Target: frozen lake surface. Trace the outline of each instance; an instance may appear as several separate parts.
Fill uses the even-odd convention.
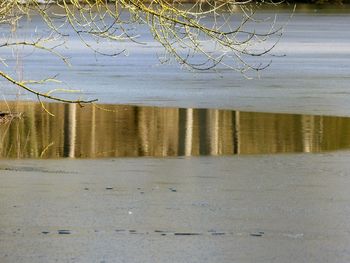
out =
[[[160,65],[157,55],[162,53],[162,49],[150,36],[147,28],[139,27],[140,40],[147,42],[146,46],[127,43],[117,43],[113,48],[118,51],[127,48],[128,56],[122,55],[114,58],[97,56],[83,46],[75,36],[68,43],[69,48],[63,53],[71,58],[72,68],[68,67],[56,59],[37,51],[26,58],[24,51],[18,50],[19,54],[23,59],[20,63],[20,75],[30,79],[39,79],[58,74],[69,88],[82,90],[85,98],[97,98],[103,103],[180,107],[233,109],[243,111],[294,113],[350,116],[350,90],[349,83],[350,61],[350,32],[348,28],[350,21],[350,15],[346,12],[338,13],[317,11],[311,12],[308,8],[307,12],[297,11],[285,29],[284,35],[272,54],[277,55],[265,58],[273,60],[272,65],[262,73],[260,78],[253,74],[254,79],[248,80],[235,72],[224,70],[219,73],[211,72],[191,72],[180,69],[178,65]],[[17,93],[17,89],[10,89],[8,83],[0,81],[1,95],[11,101]],[[18,37],[29,37],[32,33],[34,24],[38,27],[38,31],[42,30],[42,24],[34,18],[29,29],[25,27],[17,32]],[[288,20],[291,11],[278,11],[278,21],[282,24]],[[274,16],[274,12],[265,12],[261,16]],[[6,56],[11,64],[11,50]],[[22,95],[22,99],[29,98]]]
[[[64,55],[71,57],[72,68],[43,53],[36,52],[27,57],[23,49],[2,51],[11,66],[18,62],[16,76],[37,79],[58,74],[68,87],[82,89],[87,98],[98,98],[102,103],[168,107],[166,108],[105,105],[111,112],[100,111],[96,108],[49,103],[45,107],[57,116],[52,119],[38,104],[17,102],[0,103],[0,111],[11,107],[25,116],[0,125],[0,158],[8,158],[0,161],[0,262],[46,263],[51,262],[136,262],[241,263],[350,262],[350,163],[350,118],[313,115],[329,115],[350,116],[350,49],[349,12],[322,12],[308,9],[295,14],[273,54],[286,56],[274,56],[272,65],[263,72],[260,79],[247,80],[239,74],[227,71],[193,73],[179,69],[177,65],[160,65],[156,55],[162,49],[149,37],[145,28],[140,29],[147,46],[137,46],[125,43],[115,46],[119,50],[129,46],[129,55],[115,58],[96,57],[74,37]],[[1,79],[0,96],[7,100],[18,99],[37,100],[29,95],[16,96],[19,91]],[[16,33],[18,37],[29,37],[35,24],[40,33],[43,25],[34,18],[31,28],[23,27]],[[279,21],[286,22],[290,14],[279,10]],[[301,113],[305,115],[273,114],[260,112]],[[264,12],[268,16],[275,12]]]
[[[129,262],[244,263],[292,263],[349,262],[350,248],[349,222],[350,178],[349,152],[332,154],[307,154],[221,157],[177,158],[139,158],[95,160],[38,160],[0,161],[1,202],[0,221],[0,261],[4,263],[89,262],[99,262],[114,263]]]

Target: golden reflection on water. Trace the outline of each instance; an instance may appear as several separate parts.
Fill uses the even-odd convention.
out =
[[[188,109],[100,105],[100,106],[114,111],[104,111],[92,106],[88,106],[81,108],[77,105],[69,104],[46,103],[46,108],[56,116],[49,116],[38,103],[8,103],[12,111],[24,113],[23,117],[6,123],[0,123],[0,158],[57,158],[61,157],[82,158],[114,157],[157,156],[180,156],[219,155],[304,152],[318,152],[350,148],[350,118],[284,114],[253,113],[211,109]],[[7,104],[1,103],[0,111],[7,111]]]

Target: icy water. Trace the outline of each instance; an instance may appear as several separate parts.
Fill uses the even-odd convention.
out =
[[[119,51],[126,48],[127,56],[121,55],[113,58],[97,56],[83,46],[73,33],[67,43],[68,49],[63,49],[63,54],[70,58],[72,67],[68,67],[60,61],[46,53],[19,48],[15,54],[10,50],[2,49],[2,57],[7,59],[9,66],[18,63],[15,75],[27,79],[40,79],[59,74],[58,78],[64,81],[59,87],[77,89],[83,91],[77,97],[98,98],[100,103],[122,104],[190,108],[215,108],[254,112],[292,113],[322,115],[350,116],[350,88],[349,84],[350,60],[350,9],[345,6],[332,6],[332,9],[323,10],[316,6],[300,6],[285,28],[285,33],[273,52],[263,60],[254,57],[253,62],[273,60],[271,66],[261,73],[260,79],[256,74],[249,74],[254,79],[248,80],[239,74],[228,70],[219,70],[219,72],[191,72],[180,69],[177,64],[161,65],[157,57],[162,55],[163,48],[151,38],[147,27],[138,27],[137,32],[146,45],[139,45],[131,43],[118,43],[108,46],[108,50]],[[44,30],[43,24],[34,16],[29,24],[22,24],[16,35],[20,39],[28,39],[33,37],[33,26],[38,33]],[[292,7],[286,9],[261,12],[260,17],[273,17],[277,13],[277,21],[281,26],[289,20]],[[19,91],[0,79],[0,95],[9,100],[16,99]],[[262,30],[267,24],[257,24],[256,31]],[[37,99],[31,96],[22,95],[20,99]]]
[[[65,157],[78,158],[123,157],[151,156],[155,157],[213,155],[262,154],[304,152],[321,152],[335,150],[350,149],[350,118],[307,115],[260,113],[210,109],[191,109],[104,105],[80,107],[76,105],[49,103],[44,107],[56,117],[52,117],[45,112],[39,103],[20,103],[8,104],[2,103],[0,108],[5,109],[7,105],[15,112],[23,113],[23,117],[0,124],[0,157],[53,158]]]
[[[238,73],[226,70],[199,72],[191,72],[180,69],[176,64],[160,65],[158,58],[163,49],[151,38],[147,27],[139,27],[140,41],[144,41],[146,45],[123,43],[105,46],[107,50],[127,50],[127,56],[121,55],[114,58],[97,56],[83,46],[73,33],[62,53],[71,59],[72,68],[46,53],[19,48],[12,50],[2,49],[2,56],[8,64],[17,70],[12,75],[26,79],[41,79],[58,74],[63,83],[50,85],[47,90],[57,87],[78,89],[81,93],[57,94],[74,98],[97,98],[104,108],[112,109],[111,113],[92,107],[79,108],[73,105],[48,104],[47,108],[57,116],[53,119],[37,104],[10,103],[14,112],[24,112],[24,118],[0,126],[0,157],[40,157],[47,158],[70,157],[165,156],[218,155],[300,152],[317,152],[348,149],[350,144],[348,118],[321,116],[350,116],[350,88],[349,83],[350,61],[350,32],[348,28],[350,21],[349,8],[318,9],[319,7],[301,5],[286,27],[281,41],[266,59],[254,58],[258,61],[272,60],[272,64],[259,76],[252,74],[253,79],[248,80]],[[5,100],[36,100],[36,98],[13,87],[7,82],[0,80],[0,95]],[[14,37],[27,40],[33,37],[33,26],[39,32],[46,32],[43,24],[35,15],[30,22],[21,24]],[[291,8],[261,12],[260,17],[272,17],[277,13],[280,26],[287,22],[290,16]],[[262,30],[267,24],[256,24],[256,31]],[[0,104],[0,111],[8,111],[8,105]],[[111,104],[134,105],[138,106],[115,106]]]
[[[121,49],[129,45],[129,56],[115,58],[95,57],[73,38],[65,55],[70,56],[73,66],[69,68],[43,53],[36,52],[27,57],[24,50],[4,52],[9,64],[18,62],[16,76],[37,79],[59,73],[65,87],[82,89],[84,97],[100,99],[99,107],[47,103],[44,107],[56,117],[50,117],[38,103],[19,101],[37,99],[20,93],[6,82],[0,81],[0,95],[9,103],[0,103],[0,110],[24,114],[21,118],[0,120],[0,262],[46,263],[51,262],[152,262],[224,263],[281,262],[289,263],[350,262],[350,206],[350,95],[349,79],[350,65],[350,16],[348,10],[320,10],[314,7],[296,12],[274,54],[283,56],[272,57],[273,63],[259,78],[249,80],[229,71],[194,73],[180,70],[176,65],[159,65],[156,54],[162,49],[146,35],[147,46],[119,44],[115,47]],[[289,14],[285,9],[278,11],[280,21],[286,21]],[[27,27],[23,27],[16,34],[31,36]],[[42,25],[33,17],[33,23],[42,31]],[[98,159],[96,157],[131,157]],[[59,157],[88,158],[79,160]],[[267,17],[275,12],[264,12]]]

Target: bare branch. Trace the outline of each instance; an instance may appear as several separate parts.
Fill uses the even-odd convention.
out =
[[[69,31],[75,33],[85,46],[91,49],[98,54],[109,56],[116,56],[126,51],[124,49],[110,52],[106,52],[100,42],[119,42],[129,41],[142,44],[138,39],[137,28],[139,24],[146,24],[154,38],[164,47],[165,55],[163,62],[168,62],[173,57],[180,65],[193,70],[207,70],[221,68],[226,68],[245,74],[250,70],[258,72],[269,66],[272,61],[251,63],[248,57],[261,57],[271,52],[283,34],[283,26],[277,26],[276,19],[256,19],[256,9],[264,3],[279,4],[273,1],[231,0],[201,0],[188,4],[170,0],[117,0],[112,2],[105,0],[52,0],[48,1],[30,0],[9,0],[0,2],[0,25],[11,25],[15,29],[19,20],[34,13],[40,16],[52,33],[47,37],[43,37],[30,41],[16,41],[12,39],[0,44],[0,48],[20,46],[28,46],[51,53],[69,65],[69,61],[57,48],[69,40]],[[48,79],[36,81],[17,81],[1,70],[0,76],[17,86],[37,96],[39,100],[43,98],[69,103],[81,104],[93,102],[97,100],[69,100],[53,96],[52,93],[62,89],[56,88],[52,92],[44,93],[40,92],[28,86],[30,84],[40,84],[48,81]],[[256,31],[255,26],[259,23],[270,23],[264,31]],[[48,44],[53,39],[61,44],[55,46]],[[5,59],[0,56],[0,62],[6,67]],[[73,30],[65,30],[68,26]]]

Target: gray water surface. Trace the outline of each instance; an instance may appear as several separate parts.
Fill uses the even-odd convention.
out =
[[[80,108],[76,105],[44,104],[57,117],[51,118],[39,104],[16,102],[0,103],[0,111],[11,110],[24,113],[21,119],[0,120],[0,157],[58,158],[62,156],[75,157],[116,157],[127,156],[131,158],[117,158],[78,160],[63,159],[57,160],[0,160],[0,262],[46,263],[51,262],[138,262],[241,263],[350,262],[350,191],[350,151],[339,151],[335,153],[305,154],[311,152],[350,149],[350,118],[317,116],[313,115],[350,115],[349,87],[350,37],[348,13],[321,13],[308,9],[295,14],[274,53],[287,55],[273,58],[272,66],[264,71],[260,79],[247,80],[240,75],[228,71],[194,73],[180,70],[176,65],[159,65],[156,54],[161,48],[145,34],[147,46],[130,46],[128,57],[121,56],[114,59],[94,56],[75,39],[71,39],[66,55],[70,56],[73,66],[69,68],[47,55],[37,52],[26,58],[24,50],[17,50],[19,56],[16,75],[34,79],[58,74],[68,87],[82,89],[86,97],[97,98],[106,103],[177,107],[169,108],[99,105],[114,111],[107,112],[91,107]],[[15,99],[18,91],[1,80],[0,96],[8,100]],[[236,153],[259,153],[255,155],[216,157]],[[255,113],[259,111],[286,113],[303,113],[303,115]],[[284,11],[278,17],[285,22],[290,14]],[[11,59],[13,64],[12,50],[0,54]],[[32,31],[23,28],[16,33],[30,35]],[[193,109],[197,107],[232,109],[223,111],[216,109]],[[44,27],[33,17],[39,31]],[[37,99],[22,94],[19,99]],[[123,49],[127,44],[118,44],[116,49]],[[300,154],[270,154],[284,152]]]
[[[16,161],[0,160],[1,203],[0,218],[0,261],[5,263],[20,262],[26,263],[69,262],[96,262],[119,263],[130,262],[247,263],[292,263],[349,262],[350,248],[349,222],[350,178],[349,151],[335,154],[300,154],[272,156],[176,158],[164,159],[152,158],[92,160],[22,160]]]
[[[31,79],[39,79],[59,74],[59,78],[65,82],[59,86],[82,90],[85,98],[97,98],[104,103],[199,108],[216,108],[260,112],[300,113],[305,114],[350,116],[350,89],[349,85],[350,59],[350,33],[349,29],[350,15],[344,11],[338,14],[336,9],[328,12],[318,12],[313,6],[297,11],[286,27],[284,35],[272,54],[261,61],[273,60],[272,65],[261,73],[260,79],[256,74],[249,74],[254,78],[250,81],[238,73],[227,70],[219,70],[219,72],[191,72],[180,69],[177,64],[160,65],[157,55],[161,55],[163,50],[151,37],[147,27],[141,26],[137,30],[141,36],[140,41],[144,41],[148,45],[139,45],[127,43],[117,43],[109,48],[120,50],[127,48],[128,56],[121,55],[115,58],[96,56],[88,49],[84,48],[80,41],[74,35],[70,37],[64,54],[71,58],[72,67],[68,67],[63,63],[43,52],[35,52],[29,56],[21,49],[17,50],[20,59],[18,75]],[[39,32],[43,29],[43,25],[35,16],[29,25],[24,26],[16,33],[19,38],[33,36],[33,26],[37,27]],[[263,11],[262,17],[273,16],[277,12],[280,26],[287,22],[291,13],[292,8],[281,11]],[[8,82],[0,81],[0,95],[9,100],[13,99],[18,92],[16,88],[10,88]],[[6,50],[3,55],[11,65],[12,50]],[[22,95],[20,99],[37,99],[32,96]],[[265,25],[256,25],[258,31]],[[261,58],[255,58],[259,62]]]

